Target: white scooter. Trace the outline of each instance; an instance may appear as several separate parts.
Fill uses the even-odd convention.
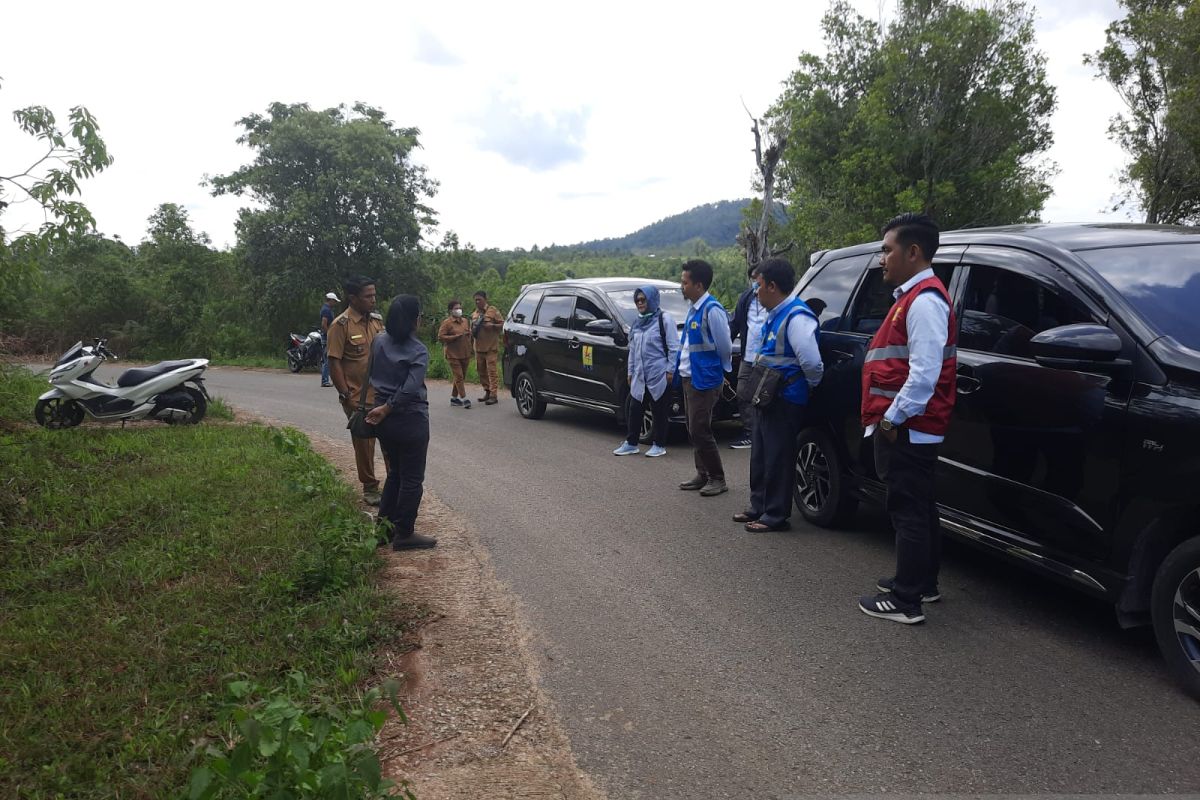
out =
[[[34,410],[35,419],[42,426],[53,429],[75,427],[88,415],[99,421],[130,421],[153,419],[172,424],[196,424],[203,418],[207,409],[208,395],[200,376],[209,363],[207,359],[190,359],[161,362],[152,366],[128,369],[119,376],[115,386],[101,382],[92,374],[105,360],[118,358],[106,347],[106,339],[96,339],[90,347],[78,342],[61,357],[51,370],[48,381],[54,388],[39,397]]]

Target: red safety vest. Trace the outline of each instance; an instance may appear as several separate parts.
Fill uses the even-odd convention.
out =
[[[933,394],[922,414],[907,419],[904,424],[908,428],[933,435],[944,435],[947,430],[956,395],[956,321],[947,291],[938,277],[934,276],[920,282],[897,299],[872,339],[865,358],[862,375],[861,421],[864,428],[880,421],[909,376],[907,315],[911,306],[920,293],[930,290],[937,292],[950,307],[949,324],[942,368]]]

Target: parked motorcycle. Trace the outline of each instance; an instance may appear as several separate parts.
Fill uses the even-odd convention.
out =
[[[295,333],[289,333],[289,346],[287,352],[287,360],[289,368],[292,373],[298,373],[307,366],[319,366],[323,360],[324,343],[321,333],[317,331],[311,331],[305,338]]]
[[[51,370],[48,381],[53,388],[38,399],[33,413],[38,424],[51,429],[69,428],[80,424],[87,415],[105,422],[153,419],[172,424],[196,424],[205,416],[209,397],[200,376],[209,364],[208,359],[190,359],[161,362],[152,366],[127,369],[118,377],[115,386],[100,381],[92,374],[104,361],[118,359],[106,346],[106,339],[95,339],[93,345],[85,346],[79,341],[61,357]]]

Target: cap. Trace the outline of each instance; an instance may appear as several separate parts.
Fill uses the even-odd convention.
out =
[[[339,303],[339,299],[336,294],[332,292],[328,292],[325,296],[326,299],[332,300]]]

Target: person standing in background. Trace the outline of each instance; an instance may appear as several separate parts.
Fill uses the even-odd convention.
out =
[[[646,453],[646,457],[659,457],[666,454],[665,444],[669,423],[671,394],[667,377],[674,363],[678,347],[676,323],[669,313],[660,308],[659,290],[651,284],[635,289],[634,298],[639,317],[631,326],[628,354],[628,375],[631,399],[626,440],[612,452],[615,456],[637,454],[645,403],[650,403],[653,416],[652,446]]]
[[[476,309],[471,318],[471,329],[476,357],[476,364],[480,382],[486,394],[478,399],[486,405],[495,405],[498,401],[498,352],[501,333],[504,323],[504,317],[495,306],[489,304],[486,292],[480,290],[475,293],[474,298]]]
[[[731,370],[732,347],[728,315],[723,306],[708,292],[713,276],[712,266],[703,260],[693,258],[682,266],[681,292],[691,304],[685,322],[674,374],[682,383],[689,431],[692,440],[696,472],[695,476],[679,485],[680,490],[699,490],[700,495],[707,497],[722,494],[728,490],[720,454],[712,428],[712,413],[723,387],[725,374]]]
[[[330,378],[328,355],[328,336],[329,328],[335,317],[334,305],[340,301],[334,292],[327,292],[320,313],[320,327],[322,338],[322,362],[321,387],[329,387],[333,385]]]
[[[331,378],[335,386],[345,415],[348,420],[358,406],[362,386],[367,385],[367,406],[371,405],[372,398],[368,380],[368,363],[371,342],[383,328],[382,318],[375,312],[376,290],[373,279],[356,277],[346,281],[343,287],[347,296],[348,308],[334,320],[330,328],[328,346]],[[375,439],[352,438],[358,476],[362,485],[364,500],[370,505],[378,505],[380,501],[380,482],[374,474]]]
[[[465,317],[460,300],[454,299],[448,303],[448,317],[442,322],[438,332],[438,339],[443,345],[444,356],[450,367],[453,378],[452,392],[450,402],[452,406],[471,408],[471,402],[466,393],[465,384],[465,376],[470,359],[471,349],[471,324]]]
[[[743,435],[728,446],[732,449],[745,449],[751,447],[754,422],[753,406],[750,402],[749,375],[757,356],[762,339],[762,329],[767,313],[757,296],[759,286],[756,277],[756,268],[748,268],[749,288],[738,298],[731,327],[731,336],[738,338],[741,359],[737,376],[737,396],[739,415],[743,429]]]

